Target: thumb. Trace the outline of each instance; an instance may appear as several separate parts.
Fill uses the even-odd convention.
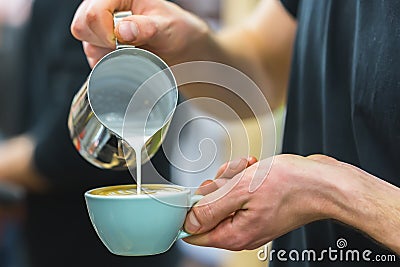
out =
[[[216,177],[214,180],[207,180],[203,182],[197,190],[195,194],[205,195],[209,194],[215,191],[220,188],[236,175],[257,162],[257,158],[251,156],[247,158],[241,158],[228,162],[224,164],[218,169]]]
[[[152,16],[137,15],[133,15],[123,19],[122,21],[118,23],[115,29],[115,34],[119,42],[132,45],[139,46],[147,44],[156,36],[159,31],[160,22],[158,21],[158,17]]]
[[[242,208],[245,202],[245,195],[240,193],[241,191],[236,184],[238,179],[233,179],[228,181],[225,185],[212,193],[207,195],[198,202],[189,212],[185,220],[184,228],[188,233],[197,234],[208,232],[233,213]],[[241,175],[237,175],[239,179]]]

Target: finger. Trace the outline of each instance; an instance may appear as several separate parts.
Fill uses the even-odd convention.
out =
[[[94,43],[95,45],[104,47],[113,48],[115,47],[114,24],[113,16],[115,11],[118,11],[118,6],[117,1],[91,1],[88,5],[86,13],[84,15],[86,24],[92,32],[96,35],[99,42]]]
[[[187,216],[184,227],[189,233],[203,233],[208,231],[213,228],[225,219],[245,205],[247,199],[247,195],[242,193],[241,187],[237,185],[240,180],[240,176],[236,176],[234,179],[230,179],[224,186],[202,198],[190,211]]]
[[[234,215],[225,219],[213,229],[210,231],[202,234],[198,234],[192,235],[182,240],[188,243],[193,245],[202,246],[206,246],[220,248],[224,248],[228,249],[227,247],[227,243],[230,239],[230,237],[235,237],[236,235],[231,236],[226,234],[232,232],[231,228],[232,226],[231,222],[233,219]]]
[[[253,156],[249,156],[247,160],[248,160],[248,166],[246,167],[248,167],[258,162],[257,158]]]
[[[248,163],[245,163],[244,158],[238,159],[234,161],[224,163],[217,172],[216,178],[213,180],[207,180],[207,183],[202,184],[197,190],[195,194],[205,195],[209,194],[217,190],[226,184],[233,177],[242,171],[246,168],[256,163],[257,159],[251,156],[246,159]]]
[[[250,157],[248,158],[241,158],[228,162],[221,166],[217,173],[216,179],[224,178],[231,178],[241,172],[246,168],[252,165],[257,161],[255,157]]]
[[[215,183],[214,185],[213,180],[205,180],[199,187],[195,192],[196,195],[206,195],[209,193],[207,192],[212,192],[218,189],[219,188],[215,188]]]
[[[92,69],[97,63],[100,59],[108,53],[112,51],[112,49],[100,47],[96,46],[86,42],[83,42],[83,48],[90,66],[91,66]]]
[[[97,46],[102,47],[115,48],[114,26],[113,15],[116,11],[127,11],[132,10],[132,1],[120,1],[116,0],[106,1],[96,0],[98,1],[84,0],[77,10],[71,25],[71,31],[74,36],[75,37],[80,40],[89,42]]]
[[[242,171],[246,168],[252,165],[257,162],[256,158],[251,156],[246,159],[242,158],[229,162],[225,163],[218,169],[217,174],[215,180],[207,180],[201,184],[199,188],[197,189],[196,194],[205,195],[209,194],[215,191],[223,186],[234,176]]]
[[[219,178],[228,166],[228,163],[230,162],[226,162],[222,165],[221,165],[217,171],[216,177],[214,178]]]
[[[86,19],[86,14],[88,11],[90,1],[86,0],[81,2],[81,4],[78,8],[75,14],[72,22],[70,28],[70,30],[73,36],[77,39],[82,41],[86,41],[97,46],[102,46],[102,47],[106,46],[102,40],[94,33],[88,25]]]
[[[73,36],[78,39],[80,40],[84,40],[83,37],[87,35],[90,30],[86,27],[84,27],[85,23],[84,22],[84,15],[86,11],[88,3],[88,1],[82,1],[75,13],[72,21],[70,26],[70,30]]]
[[[207,180],[201,184],[199,188],[196,190],[195,194],[203,195],[207,195],[217,190],[226,184],[230,179],[224,178],[220,178],[222,179],[211,180]]]
[[[248,235],[251,227],[249,224],[249,220],[246,216],[247,210],[239,210],[234,214],[228,217],[219,223],[215,228],[208,232],[201,234],[196,234],[184,239],[185,242],[195,245],[228,249],[228,250],[237,251],[245,249],[249,249],[249,246],[251,246],[250,238]],[[252,247],[258,247],[253,245]]]
[[[216,178],[219,178],[228,166],[228,163],[230,162],[227,162],[225,163],[219,167],[218,172],[217,170]],[[249,156],[247,160],[248,162],[247,167],[248,167],[254,164],[258,161],[255,157],[251,156],[250,157]]]
[[[122,43],[138,46],[144,45],[150,43],[156,36],[159,31],[159,27],[163,24],[160,17],[150,16],[137,15],[133,15],[125,18],[121,22],[117,24],[115,31],[116,36],[118,40]]]

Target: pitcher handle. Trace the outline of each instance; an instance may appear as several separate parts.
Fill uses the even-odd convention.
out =
[[[114,13],[113,17],[114,23],[114,29],[118,23],[124,18],[132,15],[132,12],[130,11],[120,11],[122,12],[118,12]],[[119,43],[118,39],[115,36],[115,40],[116,48],[117,50],[123,48],[131,48],[135,46],[131,45],[128,45]]]

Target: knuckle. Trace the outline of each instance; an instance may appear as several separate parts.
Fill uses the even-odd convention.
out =
[[[82,27],[81,23],[80,23],[77,21],[73,21],[73,22],[70,27],[70,30],[73,36],[78,39],[82,39],[80,38],[84,32],[84,28]]]
[[[81,15],[85,7],[84,4],[86,2],[82,2],[82,3],[78,8],[75,15],[74,16],[72,22],[70,26],[70,30],[72,34],[75,38],[80,39],[79,37],[81,36],[84,31],[84,29],[82,21],[82,17]]]
[[[332,163],[337,163],[337,160],[331,157],[321,154],[313,154],[315,155],[310,155],[306,157],[309,159],[310,159],[322,162],[329,163],[334,164]]]
[[[315,154],[307,156],[307,158],[314,159],[323,159],[327,158],[327,156],[320,154]]]
[[[99,20],[99,16],[98,16],[97,12],[91,9],[86,12],[85,17],[87,24],[90,25],[94,23]]]
[[[157,28],[157,27],[154,22],[152,22],[148,24],[146,28],[145,26],[144,35],[145,35],[147,39],[152,39],[156,36],[158,31]]]

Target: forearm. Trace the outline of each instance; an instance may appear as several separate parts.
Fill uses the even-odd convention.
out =
[[[182,60],[186,61],[199,60],[213,61],[229,65],[239,70],[248,76],[255,82],[265,95],[272,109],[274,109],[282,105],[286,97],[286,93],[296,26],[294,19],[290,17],[278,1],[274,0],[264,0],[254,14],[249,17],[247,21],[239,26],[223,30],[217,33],[213,33],[209,30],[204,30],[201,37],[199,36],[197,41],[193,42],[193,46]],[[192,90],[183,90],[187,97],[197,96],[198,91],[192,88]],[[223,95],[225,92],[214,88],[209,90],[210,94],[216,94],[218,99],[218,92]],[[244,88],[245,93],[250,93]]]
[[[400,255],[400,189],[384,181],[354,167],[344,164],[344,167],[348,175],[340,177],[338,176],[334,180],[337,185],[331,188],[336,188],[329,211],[332,218],[354,227],[365,233],[375,240]]]

